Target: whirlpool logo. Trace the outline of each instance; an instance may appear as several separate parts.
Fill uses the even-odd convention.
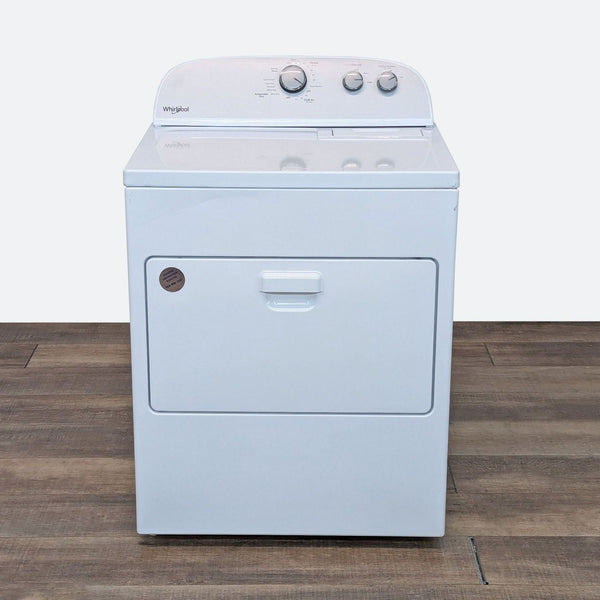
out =
[[[167,112],[171,114],[177,114],[183,112],[189,112],[189,106],[180,106],[182,105],[174,107],[172,106],[163,106],[163,112]]]

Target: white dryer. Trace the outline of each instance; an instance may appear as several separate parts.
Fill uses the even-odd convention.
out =
[[[196,60],[173,68],[162,81],[155,101],[154,120],[125,169],[129,265],[138,532],[151,534],[440,536],[444,534],[455,242],[459,176],[457,168],[433,120],[429,94],[423,79],[411,68],[389,61],[353,58],[273,57]]]

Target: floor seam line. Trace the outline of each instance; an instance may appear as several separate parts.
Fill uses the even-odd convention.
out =
[[[485,577],[480,558],[477,549],[475,542],[474,537],[469,537],[469,541],[474,558],[477,572],[479,580],[481,585],[489,585],[489,583]]]
[[[448,469],[452,484],[454,493],[457,493],[457,488],[456,483],[453,472],[452,470],[450,461],[448,461]]]
[[[484,346],[490,360],[492,365],[495,366],[496,366],[491,353],[488,347],[488,344],[484,342]]]
[[[40,344],[35,344],[35,346],[25,364],[23,368],[27,368],[31,360],[39,345]]]

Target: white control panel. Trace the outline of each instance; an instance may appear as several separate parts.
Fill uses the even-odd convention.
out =
[[[154,126],[343,126],[347,127],[368,126],[432,126],[433,122],[431,103],[427,86],[419,74],[408,66],[393,62],[373,59],[304,57],[258,57],[254,58],[233,58],[201,59],[185,63],[170,70],[161,83],[156,100],[154,114]]]

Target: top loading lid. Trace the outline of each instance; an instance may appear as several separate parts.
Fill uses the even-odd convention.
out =
[[[310,128],[303,129],[231,127],[157,127],[151,126],[126,167],[124,175],[125,185],[130,187],[319,188],[458,188],[458,170],[437,128]]]
[[[409,67],[395,62],[374,59],[318,57],[253,57],[238,58],[201,59],[182,64],[170,70],[161,82],[156,98],[153,123],[157,126],[287,126],[295,127],[433,126],[431,102],[426,84],[418,73]]]

